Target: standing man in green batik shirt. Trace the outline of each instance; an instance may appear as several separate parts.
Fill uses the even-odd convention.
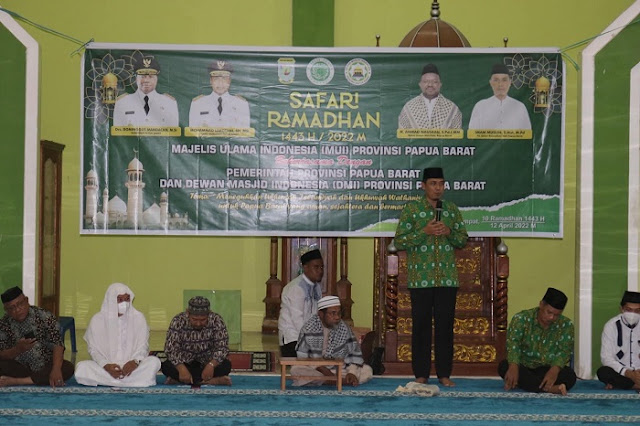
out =
[[[431,364],[432,316],[435,324],[435,360],[436,374],[441,384],[448,387],[456,385],[450,378],[453,360],[453,331],[456,297],[459,285],[454,248],[464,248],[468,238],[462,215],[454,203],[441,199],[445,189],[445,182],[442,168],[426,168],[423,172],[422,185],[425,195],[423,199],[411,202],[405,206],[401,214],[395,236],[395,244],[398,249],[407,251],[408,288],[410,292],[413,324],[412,333],[412,369],[418,383],[427,383],[430,374]]]
[[[504,390],[510,390],[517,387],[530,392],[545,392],[566,395],[568,390],[572,388],[576,381],[576,374],[568,365],[574,345],[574,327],[572,321],[561,315],[568,299],[564,293],[554,288],[548,288],[546,293],[538,307],[520,312],[514,315],[509,325],[507,333],[507,359],[501,362],[498,368],[499,375],[504,379]]]

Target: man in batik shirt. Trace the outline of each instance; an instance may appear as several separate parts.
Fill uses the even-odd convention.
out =
[[[35,306],[30,306],[27,298],[19,287],[13,287],[4,292],[1,296],[5,312],[4,317],[0,321],[0,387],[19,385],[49,385],[53,387],[64,386],[65,382],[72,377],[74,370],[73,364],[63,359],[64,347],[57,320],[51,313]]]
[[[228,334],[226,326],[221,316],[211,311],[209,300],[201,296],[196,296],[189,300],[187,311],[177,315],[172,319],[167,335],[165,345],[165,352],[167,359],[161,366],[163,373],[167,378],[166,384],[217,385],[231,385],[231,380],[228,375],[231,370],[231,363],[227,358],[229,352],[228,345]]]
[[[422,186],[426,197],[406,204],[401,214],[395,236],[395,244],[398,249],[407,251],[407,284],[410,292],[412,312],[412,368],[417,383],[427,383],[430,374],[431,364],[432,316],[435,324],[435,360],[436,374],[441,384],[448,387],[456,385],[450,379],[453,360],[453,330],[456,296],[459,285],[454,248],[464,248],[468,237],[462,216],[454,203],[441,199],[445,189],[445,181],[442,168],[426,168],[423,172]]]
[[[422,93],[407,102],[404,106],[398,118],[398,128],[449,129],[460,129],[462,126],[462,115],[460,110],[455,103],[443,96],[440,92],[442,85],[438,68],[433,64],[427,64],[423,69],[419,85]]]
[[[567,298],[564,293],[554,288],[548,288],[538,307],[520,312],[514,315],[509,325],[507,335],[507,359],[501,362],[498,369],[499,374],[504,380],[504,390],[510,390],[517,387],[530,392],[545,392],[566,395],[568,390],[572,388],[576,381],[576,374],[568,365],[573,350],[574,338],[574,327],[572,321],[561,315],[567,303]]]

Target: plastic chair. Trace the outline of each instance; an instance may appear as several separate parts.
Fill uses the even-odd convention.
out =
[[[75,326],[75,322],[74,317],[61,316],[58,319],[60,329],[60,333],[64,343],[65,338],[65,334],[68,329],[70,332],[70,336],[71,342],[72,352],[77,353],[76,341]]]

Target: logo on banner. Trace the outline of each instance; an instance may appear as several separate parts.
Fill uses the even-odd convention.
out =
[[[370,64],[365,60],[361,58],[355,58],[348,62],[345,68],[345,77],[351,84],[356,85],[362,85],[366,84],[369,80],[372,72]]]
[[[293,83],[295,75],[295,58],[278,58],[278,77],[280,82],[284,84],[289,84]]]
[[[324,58],[315,58],[307,65],[306,72],[308,78],[313,84],[318,85],[325,85],[329,83],[333,78],[334,74],[334,66],[328,59]]]

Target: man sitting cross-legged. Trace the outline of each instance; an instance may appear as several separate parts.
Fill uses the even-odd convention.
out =
[[[160,367],[160,360],[154,356],[149,356],[149,329],[144,315],[132,306],[135,296],[129,287],[121,283],[114,283],[109,286],[105,295],[100,312],[94,315],[89,324],[84,336],[92,360],[80,361],[76,367],[75,378],[78,383],[89,386],[144,387],[156,385],[156,377]]]
[[[507,334],[507,359],[501,362],[498,369],[500,375],[504,380],[504,390],[510,390],[517,387],[530,392],[545,392],[566,395],[568,390],[572,388],[576,381],[576,373],[568,366],[573,348],[574,336],[574,329],[572,321],[561,315],[567,302],[567,298],[564,293],[554,288],[549,288],[538,307],[515,314],[509,324]]]
[[[162,363],[162,371],[167,377],[166,384],[217,385],[231,385],[231,380],[228,375],[231,370],[231,363],[227,358],[229,352],[228,345],[228,334],[226,326],[221,316],[211,311],[209,300],[201,296],[196,296],[189,301],[187,310],[175,316],[171,321],[165,344],[166,361]]]
[[[5,314],[0,320],[0,387],[22,385],[49,385],[53,387],[61,387],[74,374],[74,367],[72,363],[63,359],[64,347],[57,320],[50,312],[35,306],[31,306],[27,297],[19,287],[12,287],[4,292],[1,296]]]
[[[640,392],[640,293],[626,290],[621,301],[620,314],[610,319],[605,325],[602,333],[601,348],[601,357],[602,365],[597,371],[597,375],[600,381],[605,383],[605,389],[633,389]]]
[[[341,318],[340,299],[335,296],[326,296],[318,301],[318,312],[307,321],[301,329],[296,350],[298,358],[311,358],[344,359],[343,375],[345,385],[357,386],[370,380],[373,374],[371,367],[364,363],[360,346],[350,327]],[[316,368],[308,366],[296,366],[291,367],[291,376],[336,376],[335,367],[320,366]],[[293,386],[314,385],[320,385],[327,381],[322,379],[316,380],[294,379]]]

